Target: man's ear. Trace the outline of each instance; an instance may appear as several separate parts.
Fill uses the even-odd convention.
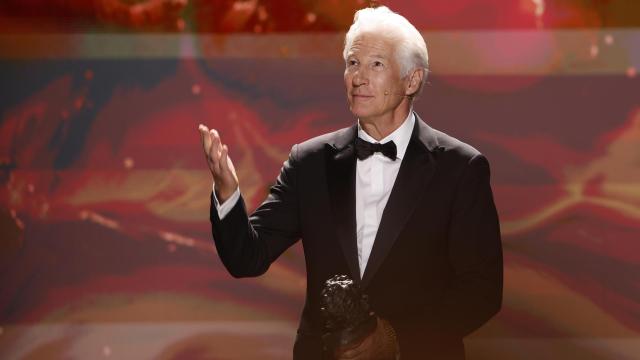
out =
[[[410,72],[407,87],[405,93],[405,95],[412,97],[418,92],[422,83],[425,74],[425,70],[422,68],[416,68]]]

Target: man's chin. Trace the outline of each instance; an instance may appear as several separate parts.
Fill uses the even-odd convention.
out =
[[[351,111],[353,115],[362,121],[372,116],[372,112],[362,108],[362,107],[357,106],[351,108]]]

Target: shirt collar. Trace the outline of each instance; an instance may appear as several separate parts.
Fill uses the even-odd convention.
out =
[[[408,146],[415,123],[415,116],[411,108],[407,117],[401,125],[389,135],[379,141],[376,140],[363,130],[358,119],[358,137],[369,142],[383,144],[392,141],[396,144],[397,154],[398,159],[402,160]]]

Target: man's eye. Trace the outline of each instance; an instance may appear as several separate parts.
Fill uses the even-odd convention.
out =
[[[357,65],[357,61],[355,60],[348,60],[347,63],[349,66],[353,66]]]
[[[383,63],[379,61],[375,61],[373,64],[373,66],[377,68],[379,67],[383,67],[384,65]]]

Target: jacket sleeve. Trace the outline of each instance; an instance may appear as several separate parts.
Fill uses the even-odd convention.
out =
[[[498,216],[491,191],[489,163],[483,155],[478,154],[469,161],[457,185],[448,230],[448,256],[452,277],[438,305],[425,308],[422,316],[417,316],[415,322],[397,329],[401,352],[404,346],[413,347],[425,344],[418,339],[439,339],[443,341],[462,338],[480,327],[499,311],[502,301],[503,275],[502,248]],[[406,349],[412,352],[419,349]]]
[[[211,197],[210,218],[212,226],[212,233],[217,252],[224,265],[231,275],[235,277],[249,277],[258,276],[266,272],[273,261],[300,238],[299,203],[297,184],[297,145],[294,145],[288,159],[283,166],[275,184],[271,187],[267,198],[249,218],[242,195],[227,215],[221,220],[218,215],[214,202],[212,192]]]

